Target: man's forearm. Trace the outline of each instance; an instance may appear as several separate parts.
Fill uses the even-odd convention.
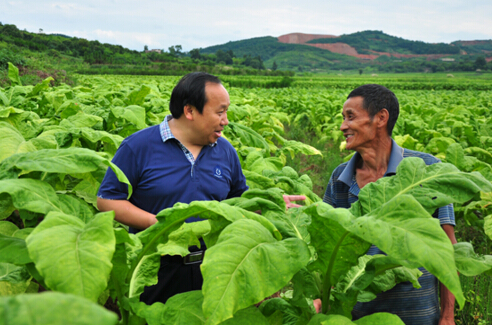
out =
[[[453,294],[441,283],[440,284],[440,300],[441,314],[440,318],[441,320],[440,324],[454,324],[454,312],[455,298]]]
[[[157,222],[157,220],[154,215],[143,210],[137,207],[128,201],[126,200],[112,200],[97,198],[97,204],[99,211],[108,211],[115,210],[115,220],[121,223],[134,228],[139,229],[145,229]]]
[[[450,324],[455,324],[454,319],[454,312],[455,298],[453,294],[440,282],[440,299],[441,315],[439,325]],[[457,242],[454,231],[454,226],[446,224],[441,226],[453,245]]]

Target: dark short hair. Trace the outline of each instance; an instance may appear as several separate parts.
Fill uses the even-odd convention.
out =
[[[395,125],[399,115],[399,106],[398,99],[392,91],[383,86],[376,84],[366,84],[355,89],[348,95],[347,99],[354,97],[363,97],[363,108],[368,112],[371,119],[380,111],[385,108],[386,108],[389,113],[389,117],[387,125],[387,130],[389,135],[392,136],[392,131]]]
[[[183,113],[185,105],[193,105],[201,115],[203,111],[203,108],[207,101],[205,90],[206,83],[210,83],[221,84],[221,83],[218,77],[202,72],[193,72],[183,76],[173,90],[171,95],[169,107],[173,118],[179,118]]]

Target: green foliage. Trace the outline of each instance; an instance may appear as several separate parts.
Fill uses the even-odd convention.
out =
[[[232,103],[228,113],[231,123],[223,133],[236,148],[251,189],[241,197],[219,202],[197,202],[178,204],[157,214],[158,223],[137,235],[131,235],[112,220],[112,214],[95,214],[95,194],[107,167],[111,167],[124,183],[125,177],[109,161],[124,137],[146,126],[160,123],[166,114],[171,90],[178,78],[81,77],[81,87],[49,87],[49,78],[34,86],[14,86],[0,90],[0,217],[8,220],[0,222],[0,294],[14,295],[5,303],[31,305],[29,292],[37,292],[39,284],[46,289],[65,292],[63,299],[74,293],[97,313],[96,300],[104,301],[108,293],[119,302],[122,324],[159,324],[165,320],[192,324],[239,323],[267,324],[350,323],[350,311],[357,300],[367,299],[401,281],[411,280],[417,287],[418,266],[424,266],[438,277],[456,296],[460,305],[471,297],[469,291],[461,292],[457,271],[470,275],[491,273],[490,256],[462,242],[454,249],[430,212],[438,206],[454,202],[458,219],[463,216],[479,230],[490,236],[491,171],[489,93],[470,89],[457,96],[448,91],[396,91],[401,104],[401,117],[395,129],[395,137],[400,144],[415,150],[434,150],[438,157],[455,165],[439,164],[427,167],[418,159],[404,159],[396,176],[382,179],[361,189],[359,202],[350,209],[334,209],[319,201],[324,189],[314,186],[320,173],[310,178],[299,169],[285,165],[296,158],[319,157],[328,142],[335,149],[342,139],[339,129],[341,108],[349,89],[326,91],[320,79],[293,78],[293,88],[238,88],[228,85]],[[149,307],[137,300],[144,287],[155,283],[161,254],[186,255],[189,246],[198,244],[202,237],[208,248],[203,265],[204,290],[174,296],[164,305],[157,303]],[[282,193],[307,195],[306,207],[286,211]],[[358,320],[356,324],[398,323],[394,315],[377,314]],[[319,150],[290,138],[296,128],[316,140]],[[389,255],[367,259],[364,254],[372,242]],[[38,318],[46,323],[72,323],[72,313],[65,313],[57,319]],[[326,314],[315,316],[312,299],[322,298]],[[183,220],[199,214],[203,222],[185,225]],[[260,308],[250,307],[273,294],[280,296],[263,302]],[[114,314],[108,319],[99,316],[102,323],[114,324]],[[404,81],[388,79],[384,82],[403,85]],[[272,79],[251,78],[254,82],[261,83]],[[344,84],[360,82],[353,79]]]

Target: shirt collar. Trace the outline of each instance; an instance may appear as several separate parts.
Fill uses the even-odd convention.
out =
[[[395,141],[392,139],[392,147],[389,161],[387,170],[384,176],[392,175],[396,173],[396,169],[399,164],[403,158],[403,148],[397,145]],[[360,157],[360,155],[357,151],[353,156],[348,162],[346,167],[340,175],[338,179],[349,186],[351,186],[352,180],[355,173],[356,165],[357,162]]]
[[[162,140],[164,142],[168,141],[170,139],[175,139],[177,140],[173,134],[169,126],[169,121],[173,118],[171,114],[167,115],[161,123],[159,127]],[[217,141],[208,145],[211,147],[215,147],[213,146],[217,145]]]

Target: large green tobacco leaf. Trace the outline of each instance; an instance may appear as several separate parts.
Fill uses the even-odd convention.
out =
[[[492,255],[479,255],[475,253],[473,247],[470,243],[466,242],[461,242],[454,245],[456,265],[457,268],[460,273],[466,276],[475,276],[480,274],[485,273],[492,275]]]
[[[135,90],[130,93],[125,101],[128,105],[140,105],[144,104],[145,98],[151,91],[151,90],[148,86],[144,85],[143,84],[139,90]]]
[[[435,209],[446,205],[453,202],[463,203],[473,197],[476,193],[481,191],[488,192],[492,191],[492,184],[485,179],[482,175],[476,172],[472,173],[468,173],[460,172],[455,166],[445,163],[440,163],[426,166],[423,160],[415,157],[403,159],[397,169],[396,175],[382,178],[375,182],[367,184],[359,193],[359,202],[362,207],[363,215],[369,213],[395,197],[407,194],[412,195],[429,213],[433,213]]]
[[[0,262],[5,263],[10,263],[19,265],[26,264],[31,262],[27,249],[26,245],[25,240],[0,234]]]
[[[180,227],[183,222],[189,217],[198,216],[204,219],[211,219],[209,220],[220,219],[226,221],[226,225],[237,220],[249,218],[258,221],[278,239],[282,238],[280,234],[273,224],[264,217],[255,213],[236,207],[231,206],[227,204],[215,201],[194,201],[189,204],[177,203],[171,208],[163,210],[156,215],[159,222],[139,233],[138,235],[143,244],[145,244],[147,250],[152,249],[151,245],[146,245],[152,243],[155,245],[159,243],[163,243],[167,242],[169,234]],[[214,229],[214,225],[212,225],[212,232],[219,232],[223,229]],[[207,246],[212,247],[210,246],[207,241]]]
[[[204,280],[203,287],[204,299],[203,310],[208,319],[206,324],[217,324],[233,316],[235,312],[256,303],[278,291],[289,282],[292,277],[309,261],[311,254],[305,242],[296,238],[291,238],[281,241],[276,240],[269,231],[256,221],[247,219],[235,221],[224,229],[220,235],[216,245],[208,249],[201,268]]]
[[[137,127],[138,129],[142,129],[146,127],[145,118],[145,108],[135,105],[131,105],[126,107],[111,107],[111,111],[116,118],[121,118],[126,120]]]
[[[280,171],[284,165],[284,164],[279,158],[275,157],[269,157],[265,158],[261,152],[257,151],[251,151],[247,156],[244,165],[244,169],[254,172],[258,174],[263,174],[264,169],[265,170]]]
[[[61,325],[85,325],[89,324],[94,325],[115,325],[118,321],[118,316],[114,313],[107,310],[103,307],[86,299],[72,295],[55,292],[45,292],[40,294],[29,294],[6,297],[0,297],[0,323],[5,324],[28,325],[40,324]]]
[[[375,245],[391,257],[398,260],[402,265],[412,268],[418,266],[422,266],[437,277],[455,296],[460,305],[464,304],[464,299],[454,261],[454,251],[450,241],[440,226],[439,221],[431,216],[414,198],[408,195],[399,195],[394,198],[369,214],[352,220],[341,220],[342,225],[353,234]]]
[[[228,124],[228,128],[226,128],[226,134],[231,134],[231,136],[227,136],[232,139],[239,140],[243,146],[251,147],[263,149],[269,155],[270,150],[270,146],[263,136],[259,134],[254,130],[246,126],[242,125],[238,123],[231,122]]]
[[[0,163],[0,179],[17,177],[20,174],[26,174],[33,171],[39,171],[49,173],[78,174],[93,172],[99,170],[102,164],[108,166],[113,170],[120,181],[128,185],[130,198],[132,191],[131,185],[128,180],[121,170],[109,160],[104,158],[92,150],[79,148],[68,148],[70,149],[56,150],[47,149],[33,152],[18,154],[9,157]],[[20,170],[20,172],[13,170],[15,169]]]
[[[4,218],[8,217],[12,211],[16,209],[45,214],[51,211],[61,211],[61,205],[58,197],[52,187],[44,182],[39,180],[29,179],[7,179],[5,180],[0,180],[0,202],[5,203],[11,202],[8,204],[0,204],[0,216]]]
[[[335,209],[323,202],[319,202],[306,208],[305,212],[312,217],[312,221],[308,229],[311,235],[311,244],[315,247],[317,254],[317,258],[315,262],[309,265],[309,268],[318,270],[323,274],[327,274],[328,268],[332,268],[328,274],[330,279],[323,280],[334,285],[338,280],[341,275],[346,273],[351,267],[358,264],[358,257],[367,252],[370,246],[370,243],[352,234],[343,227],[343,223],[350,223],[356,218],[346,209]]]
[[[6,158],[16,153],[19,147],[25,140],[23,136],[14,128],[5,122],[0,122],[0,162]]]
[[[203,296],[201,291],[191,291],[184,293],[178,294],[168,299],[165,305],[159,303],[155,303],[150,306],[139,306],[140,308],[137,312],[138,315],[146,320],[149,325],[159,325],[163,324],[170,325],[204,325],[206,320],[202,310]]]
[[[255,172],[244,169],[243,172],[246,178],[247,185],[248,185],[250,189],[267,189],[275,186],[275,183],[269,178]]]
[[[112,266],[111,261],[115,248],[115,238],[112,225],[114,212],[110,212],[97,214],[87,225],[75,217],[56,212],[49,212],[45,218],[26,239],[29,254],[39,272],[50,289],[82,296],[95,302],[106,287]]]

